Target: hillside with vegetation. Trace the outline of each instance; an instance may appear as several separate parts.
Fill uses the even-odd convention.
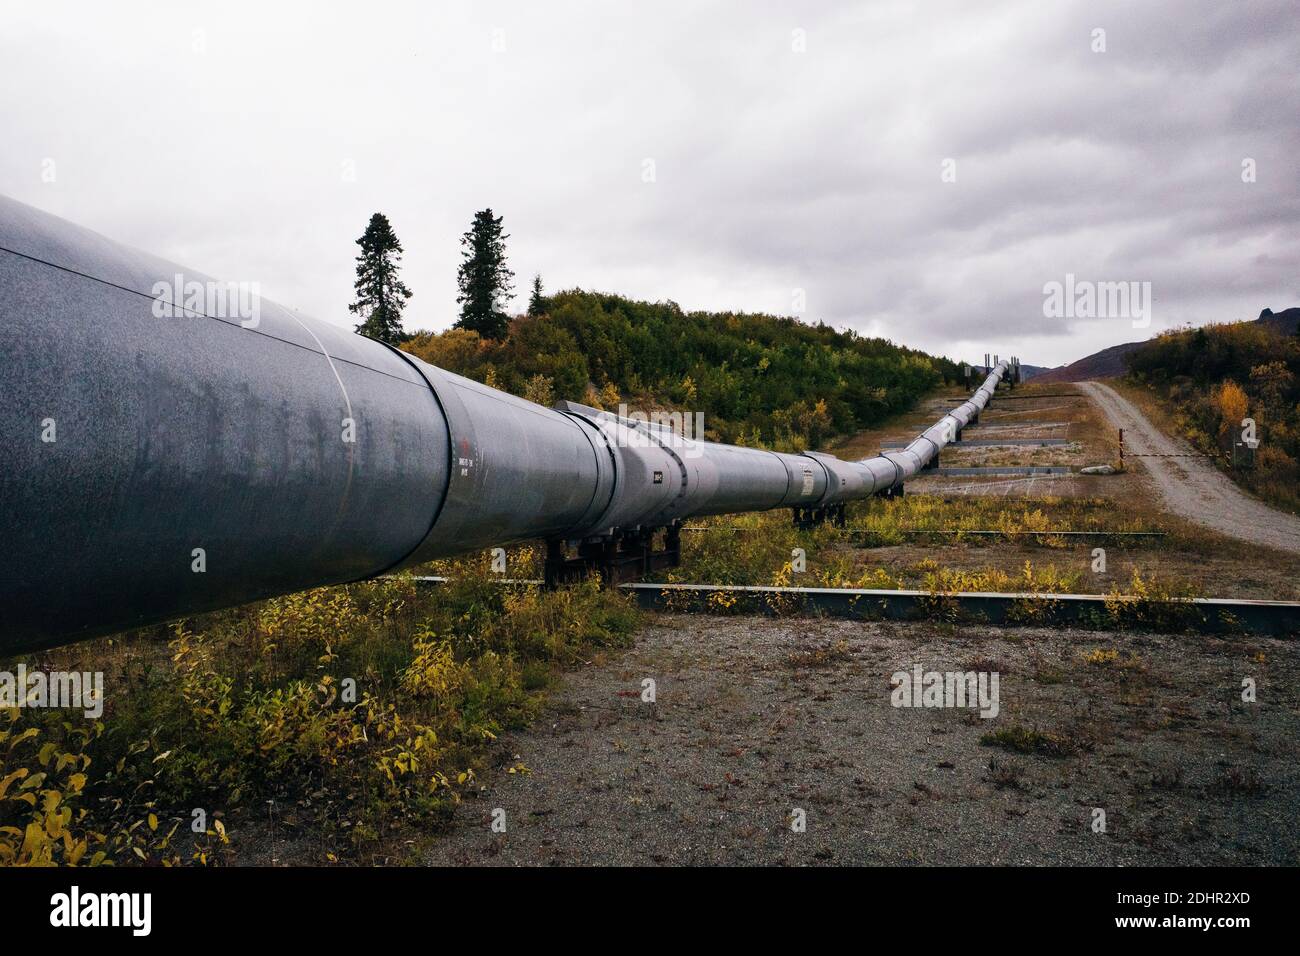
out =
[[[764,314],[688,312],[673,302],[646,303],[609,294],[572,290],[541,299],[536,313],[511,319],[504,339],[492,339],[466,328],[417,335],[402,344],[403,349],[433,364],[543,404],[565,399],[615,411],[620,403],[645,412],[667,408],[704,413],[708,439],[783,449],[816,448],[832,437],[851,433],[911,407],[922,395],[962,375],[958,364],[883,340]]]
[[[1289,331],[1264,320],[1217,325],[1166,333],[1141,345],[1127,357],[1130,380],[1151,389],[1170,410],[1176,427],[1200,449],[1227,466],[1234,440],[1241,437],[1244,419],[1253,419],[1258,443],[1254,469],[1231,469],[1232,478],[1262,498],[1293,511],[1300,508],[1300,328]]]
[[[1065,365],[1050,369],[1041,369],[1032,376],[1040,383],[1062,383],[1103,379],[1124,376],[1128,368],[1128,357],[1148,343],[1139,341],[1109,347]],[[1300,308],[1290,308],[1278,314],[1266,307],[1254,323],[1283,335],[1293,334],[1300,326]],[[1033,367],[1022,365],[1022,372]]]

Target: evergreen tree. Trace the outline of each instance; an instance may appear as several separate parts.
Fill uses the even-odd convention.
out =
[[[460,294],[457,299],[462,307],[457,327],[475,331],[485,338],[503,339],[507,334],[508,318],[504,311],[513,293],[512,281],[514,274],[507,266],[504,240],[510,237],[502,232],[502,217],[494,217],[489,208],[476,213],[471,228],[461,238],[463,261],[459,268],[458,279]]]
[[[542,293],[542,285],[540,275],[535,275],[532,286],[532,289],[527,314],[531,317],[536,317],[545,313],[545,305]]]
[[[364,234],[356,241],[362,252],[357,256],[356,279],[354,286],[357,298],[349,307],[350,311],[362,316],[363,321],[354,328],[359,333],[392,344],[398,344],[406,339],[401,326],[401,315],[405,302],[413,293],[397,278],[402,248],[386,216],[377,212],[371,218]]]

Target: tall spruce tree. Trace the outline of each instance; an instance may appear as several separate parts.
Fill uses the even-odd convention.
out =
[[[535,275],[533,282],[527,313],[530,317],[535,317],[541,315],[545,312],[545,304],[542,292],[542,285],[540,275]]]
[[[459,295],[457,299],[462,308],[457,327],[475,331],[485,338],[502,339],[507,335],[508,318],[504,311],[513,293],[512,281],[514,274],[507,266],[504,241],[510,236],[502,232],[502,217],[494,217],[490,208],[476,212],[471,228],[461,238],[463,260],[458,273]]]
[[[401,327],[401,315],[405,302],[412,294],[398,277],[402,247],[385,215],[376,211],[372,216],[364,233],[356,242],[362,248],[357,258],[355,289],[357,299],[349,306],[349,310],[362,316],[363,321],[354,328],[359,333],[392,344],[397,344],[406,339]]]

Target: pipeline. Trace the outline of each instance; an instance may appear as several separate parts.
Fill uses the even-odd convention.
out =
[[[816,452],[786,454],[685,438],[664,427],[565,402],[546,408],[440,369],[400,350],[229,289],[229,285],[134,249],[15,201],[0,196],[0,438],[6,453],[0,468],[0,654],[53,646],[312,587],[362,580],[439,558],[526,540],[596,544],[661,528],[678,528],[687,517],[786,508],[825,514],[852,500],[892,491],[926,467],[978,416],[1014,363],[999,361],[972,395],[903,449],[853,463]]]

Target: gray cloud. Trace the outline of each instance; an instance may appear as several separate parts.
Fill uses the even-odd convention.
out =
[[[453,322],[458,238],[478,207],[504,213],[520,291],[535,271],[553,288],[578,285],[699,307],[790,312],[794,288],[807,290],[807,317],[970,358],[988,349],[1049,365],[1171,325],[1248,317],[1300,301],[1298,23],[1291,0],[1039,4],[1028,0],[946,3],[657,5],[639,10],[592,4],[134,4],[125,11],[94,3],[9,4],[0,15],[1,124],[0,191],[149,250],[231,279],[259,281],[268,296],[325,319],[347,325],[355,240],[373,210],[388,212],[405,245],[410,327],[443,328]],[[1152,330],[1134,330],[1128,321],[1045,319],[1042,286],[1071,272],[1083,279],[1151,281],[1156,301]],[[1257,161],[1258,182],[1241,182],[1243,158]],[[956,160],[957,182],[941,182],[941,162]],[[1093,29],[1106,30],[1106,53],[1091,51]],[[807,52],[793,52],[793,30],[805,30]],[[655,183],[641,181],[644,160],[655,161]],[[55,182],[41,180],[44,161],[55,161]]]

